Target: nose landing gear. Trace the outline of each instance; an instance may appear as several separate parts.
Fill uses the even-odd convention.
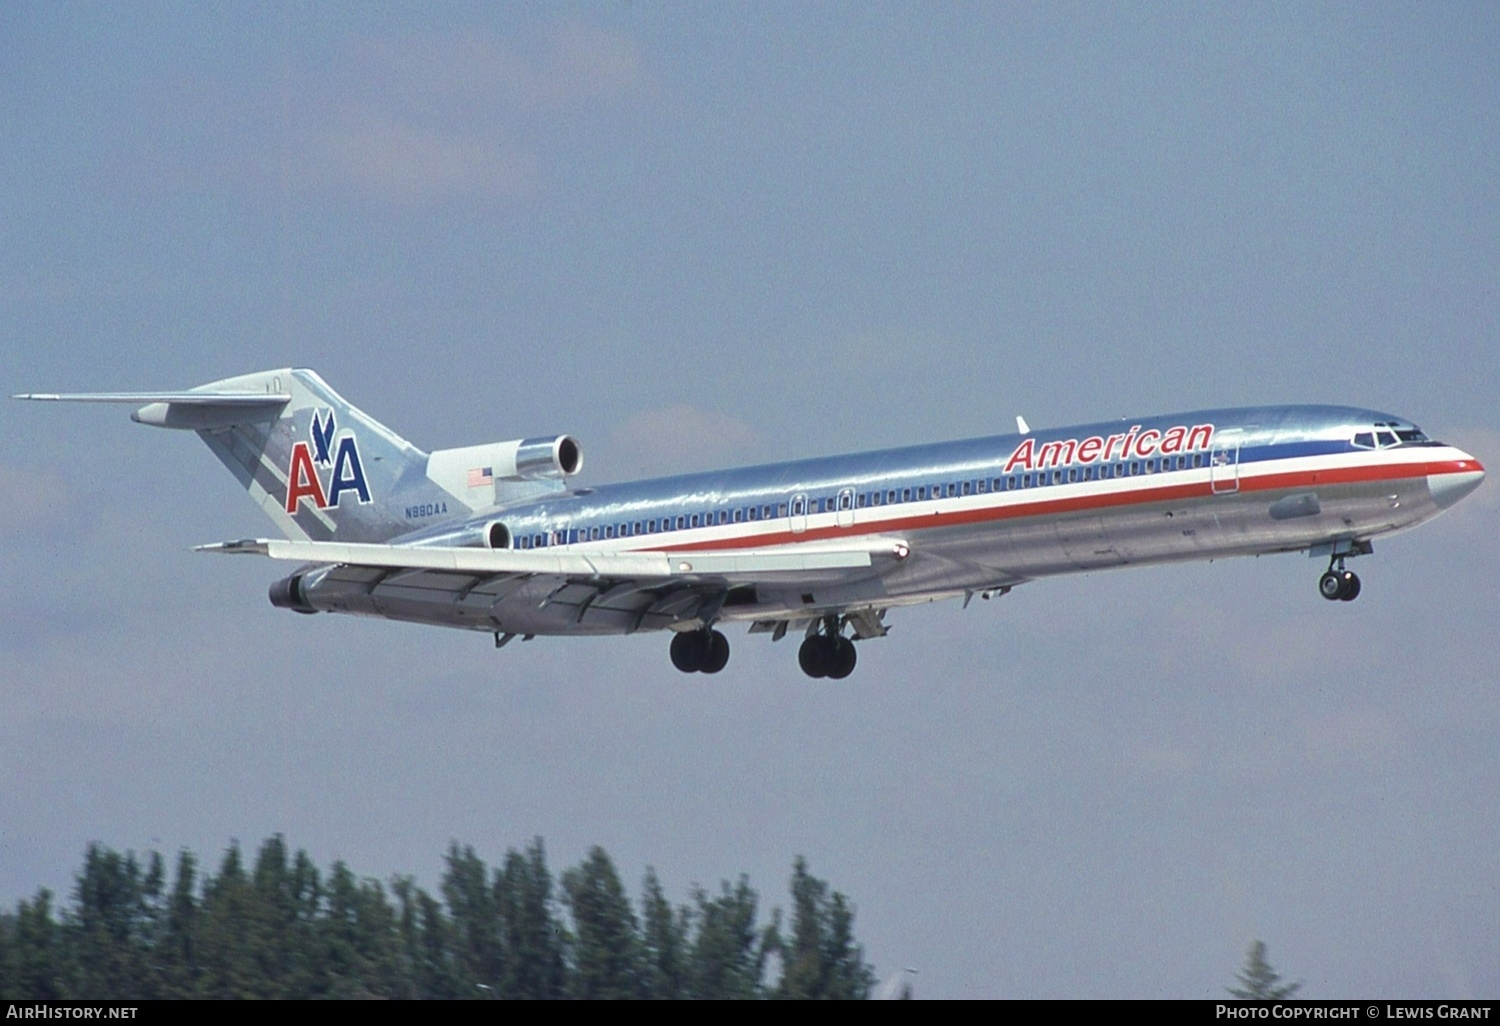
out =
[[[1327,600],[1351,601],[1359,595],[1362,583],[1356,574],[1346,569],[1331,569],[1322,575],[1319,581],[1319,593]]]
[[[1320,577],[1318,586],[1320,594],[1329,601],[1353,601],[1361,592],[1361,583],[1359,577],[1353,572],[1345,568],[1345,558],[1370,551],[1367,542],[1363,550],[1356,548],[1346,552],[1336,552],[1331,555],[1328,570]]]

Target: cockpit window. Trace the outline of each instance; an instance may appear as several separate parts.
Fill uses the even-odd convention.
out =
[[[1372,425],[1373,430],[1356,432],[1350,442],[1356,448],[1385,448],[1409,445],[1435,445],[1419,428],[1399,425],[1395,422],[1384,422]]]

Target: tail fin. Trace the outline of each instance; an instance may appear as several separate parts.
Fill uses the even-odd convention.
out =
[[[430,518],[467,513],[472,507],[427,477],[428,455],[348,403],[309,369],[285,369],[233,377],[177,393],[108,393],[22,396],[18,398],[144,403],[131,419],[152,426],[195,430],[289,538],[320,541],[383,542],[433,522]]]

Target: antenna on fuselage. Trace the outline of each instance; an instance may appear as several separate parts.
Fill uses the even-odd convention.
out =
[[[1031,430],[1024,417],[1020,415],[1016,415],[1016,421],[1018,432],[1023,435],[1029,434]]]

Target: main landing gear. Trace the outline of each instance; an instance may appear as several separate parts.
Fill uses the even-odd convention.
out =
[[[857,657],[853,641],[840,635],[837,617],[828,617],[821,633],[809,634],[801,644],[798,654],[799,664],[804,673],[813,678],[843,679],[851,674],[856,665]]]
[[[721,632],[709,628],[680,632],[673,638],[670,647],[670,654],[673,665],[679,670],[686,673],[697,672],[712,674],[720,672],[727,664],[730,653],[728,640]]]

